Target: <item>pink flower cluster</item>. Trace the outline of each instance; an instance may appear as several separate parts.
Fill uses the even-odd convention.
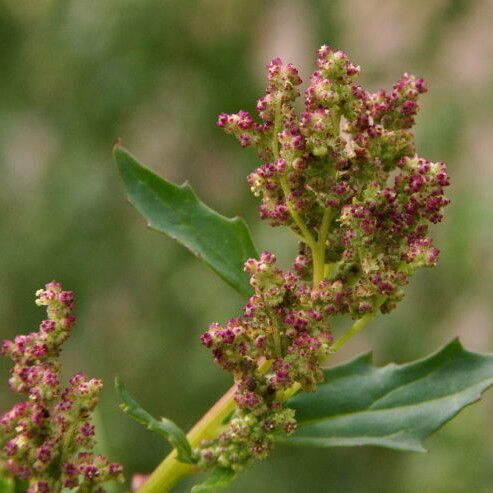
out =
[[[203,468],[211,468],[216,466],[231,469],[235,472],[240,472],[256,460],[265,459],[274,446],[275,433],[290,433],[296,429],[296,423],[292,409],[281,409],[268,415],[257,415],[253,413],[241,412],[237,413],[229,422],[226,430],[221,433],[217,439],[205,440],[201,443],[199,451],[199,466]]]
[[[263,458],[273,443],[272,432],[290,433],[297,427],[294,417],[285,406],[286,396],[293,387],[312,392],[323,378],[321,366],[330,354],[332,345],[331,320],[336,315],[350,315],[354,320],[372,313],[390,311],[403,296],[402,288],[417,268],[436,265],[438,253],[429,234],[429,226],[442,220],[442,209],[449,203],[443,191],[450,184],[444,163],[433,163],[416,156],[411,129],[419,108],[418,97],[427,90],[424,81],[405,73],[390,91],[369,92],[355,82],[360,70],[344,53],[322,45],[317,55],[316,67],[304,96],[305,110],[298,115],[294,105],[302,81],[295,67],[276,58],[268,66],[266,95],[257,101],[258,121],[249,112],[219,115],[218,126],[237,138],[243,147],[255,146],[263,163],[247,177],[252,192],[261,198],[260,217],[275,226],[286,226],[292,229],[300,241],[292,272],[284,272],[276,267],[274,255],[265,251],[259,259],[249,259],[244,266],[255,292],[245,306],[241,317],[231,319],[224,325],[212,324],[201,338],[203,345],[211,349],[215,362],[234,376],[237,410],[234,419],[219,437],[201,445],[197,452],[204,468],[218,465],[240,471],[254,459]]]
[[[305,110],[298,116],[294,106],[301,80],[295,67],[275,59],[268,67],[268,81],[266,95],[260,99],[257,107],[260,124],[248,113],[243,111],[235,115],[220,114],[219,125],[228,120],[224,129],[240,139],[246,127],[263,163],[247,178],[254,195],[261,196],[260,217],[275,226],[285,225],[291,228],[302,241],[300,262],[295,268],[305,279],[312,275],[313,242],[322,242],[323,257],[319,262],[331,265],[329,281],[343,283],[345,302],[337,312],[359,316],[367,310],[368,304],[376,307],[385,295],[382,311],[389,311],[402,296],[401,289],[416,268],[435,265],[439,254],[429,235],[429,225],[441,221],[443,208],[449,203],[443,192],[449,184],[446,167],[443,163],[433,163],[416,156],[411,129],[419,108],[418,97],[427,90],[423,80],[405,72],[390,91],[368,92],[355,81],[361,69],[351,62],[345,53],[323,45],[317,53],[316,69],[305,92]],[[325,217],[327,223],[325,234],[323,227]]]
[[[332,337],[329,328],[329,311],[317,309],[313,301],[311,288],[296,275],[276,268],[276,257],[268,252],[263,252],[259,260],[249,259],[245,265],[245,271],[249,273],[255,293],[245,306],[243,316],[231,319],[223,326],[214,322],[201,337],[202,344],[211,349],[216,363],[233,374],[236,385],[235,400],[240,413],[235,422],[239,427],[242,418],[249,420],[251,415],[255,416],[255,424],[262,429],[269,428],[269,433],[256,433],[256,439],[248,444],[236,441],[237,450],[231,459],[234,448],[228,439],[228,431],[224,433],[215,447],[209,441],[200,455],[208,466],[220,457],[228,457],[229,465],[238,471],[247,466],[251,460],[261,458],[272,448],[274,432],[292,433],[297,426],[292,413],[283,408],[283,393],[295,383],[299,383],[304,391],[314,391],[317,383],[324,379],[320,364],[329,356]],[[270,371],[258,372],[259,361],[272,361]]]
[[[306,283],[302,283],[297,275],[284,272],[275,267],[276,257],[268,252],[263,252],[260,260],[250,259],[245,263],[245,270],[250,274],[255,293],[245,306],[243,316],[231,319],[224,327],[216,323],[209,326],[209,330],[201,336],[202,343],[207,347],[211,348],[217,364],[234,374],[237,385],[237,393],[235,398],[240,408],[263,410],[277,406],[272,397],[266,400],[265,395],[272,395],[279,390],[285,390],[295,382],[300,382],[306,391],[314,390],[316,382],[321,381],[323,376],[320,370],[320,363],[328,355],[332,337],[329,329],[328,312],[317,309],[313,303],[311,289]],[[272,371],[252,381],[251,371],[256,369],[258,360],[269,360],[273,362]]]
[[[59,357],[62,345],[69,336],[75,320],[72,314],[74,299],[72,292],[63,290],[60,283],[52,282],[36,293],[38,305],[46,306],[48,318],[42,321],[38,332],[18,336],[12,341],[7,340],[2,343],[1,354],[10,357],[14,363],[9,382],[12,391],[19,394],[28,394],[29,400],[17,403],[13,408],[0,416],[0,472],[26,482],[27,493],[49,493],[59,491],[62,487],[73,491],[104,491],[99,485],[105,481],[122,479],[122,469],[119,464],[111,463],[104,457],[93,453],[95,429],[89,416],[97,404],[102,382],[98,379],[89,379],[82,374],[74,375],[65,389],[61,387]]]

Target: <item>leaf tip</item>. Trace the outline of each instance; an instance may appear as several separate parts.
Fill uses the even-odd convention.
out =
[[[121,138],[117,137],[114,141],[113,143],[112,152],[113,157],[117,163],[118,165],[118,160],[119,156],[123,151],[122,141]]]
[[[374,354],[373,350],[371,350],[357,356],[352,360],[348,363],[350,364],[354,364],[358,366],[358,365],[364,367],[372,367],[374,362]]]
[[[463,346],[463,345],[460,339],[460,337],[461,336],[457,335],[452,339],[452,342],[457,344],[461,346],[462,348]]]
[[[448,346],[453,348],[459,351],[465,351],[464,345],[462,343],[459,336],[457,335],[451,340]]]
[[[121,165],[121,160],[123,157],[124,153],[124,149],[122,146],[122,142],[120,138],[115,139],[112,149],[113,160],[114,159],[116,164],[120,167]]]

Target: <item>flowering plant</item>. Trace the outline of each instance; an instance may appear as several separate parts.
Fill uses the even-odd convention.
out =
[[[266,458],[276,443],[328,447],[339,446],[374,445],[403,450],[424,450],[421,441],[474,400],[493,383],[493,356],[470,354],[455,340],[426,359],[405,365],[374,368],[368,353],[338,367],[325,369],[325,363],[378,314],[388,314],[404,296],[403,288],[418,268],[435,266],[439,253],[430,236],[430,225],[440,222],[448,201],[443,191],[450,184],[445,165],[417,157],[411,130],[419,107],[417,98],[427,90],[424,81],[405,72],[390,91],[369,92],[355,82],[360,70],[344,53],[324,46],[318,51],[315,70],[304,96],[305,110],[299,114],[296,106],[301,79],[296,68],[276,58],[268,66],[267,93],[257,101],[257,119],[246,111],[219,115],[218,126],[237,138],[242,147],[255,147],[262,163],[247,179],[253,193],[261,199],[260,217],[276,227],[288,227],[298,240],[299,251],[290,270],[280,269],[272,252],[258,254],[244,220],[225,218],[202,203],[188,185],[177,186],[160,178],[137,162],[118,142],[113,152],[132,204],[144,215],[150,226],[177,239],[208,264],[223,279],[247,299],[242,312],[224,324],[212,323],[199,339],[210,350],[216,364],[232,375],[233,385],[187,435],[170,420],[153,418],[131,397],[119,379],[116,383],[124,412],[170,441],[174,450],[149,476],[135,478],[134,487],[143,493],[168,491],[185,475],[209,471],[207,479],[193,488],[194,493],[220,490],[256,461]],[[2,353],[15,360],[10,385],[15,392],[28,392],[31,400],[6,413],[0,421],[0,467],[6,474],[29,482],[29,492],[60,491],[61,486],[79,491],[96,491],[101,481],[121,477],[121,467],[91,453],[94,429],[88,420],[101,382],[76,376],[65,391],[59,392],[57,356],[72,324],[72,297],[52,282],[39,295],[39,302],[48,306],[49,320],[42,323],[41,332],[4,343]],[[334,319],[349,319],[347,331],[337,335],[333,332]]]
[[[1,353],[11,358],[14,364],[8,386],[15,393],[28,395],[28,400],[20,402],[0,417],[0,472],[16,479],[16,490],[31,493],[48,493],[75,489],[81,493],[102,492],[101,482],[122,479],[122,465],[109,462],[104,456],[93,453],[95,428],[91,421],[90,416],[97,403],[102,384],[99,379],[88,379],[81,372],[71,377],[68,387],[62,390],[60,379],[60,363],[58,359],[62,345],[70,335],[75,318],[72,314],[75,299],[72,292],[63,290],[59,282],[51,282],[37,292],[36,304],[46,306],[48,318],[41,322],[38,332],[18,336],[12,341],[7,340],[2,343]]]

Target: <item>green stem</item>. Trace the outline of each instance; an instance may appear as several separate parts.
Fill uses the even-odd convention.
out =
[[[353,325],[347,329],[345,333],[333,344],[331,348],[331,352],[324,362],[325,363],[348,342],[351,338],[362,330],[371,320],[375,316],[376,312],[374,312],[365,315],[361,318],[355,321]],[[285,391],[283,400],[287,400],[294,395],[301,389],[301,385],[297,382]]]
[[[315,249],[312,249],[313,263],[313,286],[315,287],[324,277],[324,262],[325,250],[322,256],[316,247]]]
[[[316,248],[316,242],[312,235],[303,221],[297,210],[293,206],[293,205],[289,199],[291,192],[289,185],[285,176],[280,177],[280,182],[284,195],[285,195],[286,205],[296,225],[300,230],[305,241],[312,250],[313,252]]]
[[[280,102],[276,104],[275,110],[274,123],[272,139],[271,144],[271,149],[274,159],[277,160],[279,159],[278,135],[281,129],[281,104]]]
[[[295,223],[300,230],[305,242],[309,245],[312,250],[316,244],[316,242],[299,214],[293,206],[289,199],[291,192],[288,182],[285,176],[280,177],[280,183],[285,197],[286,205]],[[279,151],[278,135],[281,129],[282,122],[281,119],[281,104],[279,101],[276,105],[275,110],[274,124],[271,145],[271,151],[275,160],[278,160],[280,156]]]
[[[192,448],[198,446],[202,440],[215,437],[225,421],[235,411],[235,403],[234,399],[235,387],[233,386],[219,399],[190,431],[187,436]],[[167,493],[179,480],[188,475],[200,472],[195,466],[179,462],[176,458],[176,452],[172,451],[153,472],[137,493]],[[327,361],[338,351],[355,335],[360,332],[375,315],[375,313],[369,313],[356,321],[334,344]],[[284,394],[283,400],[287,400],[299,391],[302,386],[298,383],[294,383]],[[272,361],[264,361],[259,367],[259,373],[266,373],[270,367]]]
[[[235,387],[234,385],[222,396],[194,426],[187,435],[189,441],[192,448],[199,446],[202,440],[210,439],[215,437],[225,421],[234,411],[236,406],[234,401]],[[152,473],[141,488],[139,488],[138,493],[167,493],[178,481],[186,476],[200,472],[196,466],[179,462],[176,458],[176,452],[174,449]],[[264,361],[259,364],[258,371],[263,374],[267,372],[273,362],[270,361]]]
[[[375,316],[376,312],[372,312],[364,315],[364,316],[357,320],[355,322],[341,337],[336,340],[332,347],[332,354],[334,354],[340,350],[349,340],[361,331],[374,316]]]
[[[318,242],[312,251],[313,259],[313,283],[314,285],[321,281],[325,276],[325,261],[326,243],[328,236],[330,224],[333,217],[333,214],[330,208],[325,208],[319,232]]]
[[[174,449],[153,472],[138,491],[138,493],[167,493],[181,479],[185,476],[199,472],[195,466],[179,462],[176,458],[176,452]],[[187,436],[192,447],[198,446],[202,440],[214,437],[216,432],[227,418],[235,409],[235,402],[233,398],[235,390],[234,386],[219,399],[190,431]]]
[[[277,321],[277,317],[273,314],[271,309],[267,309],[272,329],[272,333],[274,346],[274,350],[277,357],[281,357],[282,348],[281,337],[281,333]]]
[[[329,207],[327,207],[324,212],[320,229],[319,236],[319,246],[322,251],[325,252],[325,244],[327,240],[329,229],[330,224],[333,217],[333,213]]]

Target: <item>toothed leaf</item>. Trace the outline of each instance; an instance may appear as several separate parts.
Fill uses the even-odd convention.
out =
[[[360,356],[345,364],[326,370],[324,383],[312,394],[300,394],[292,398],[288,405],[295,409],[299,427],[297,431],[290,436],[279,437],[278,441],[293,445],[305,445],[325,447],[371,445],[410,451],[425,451],[422,441],[456,415],[466,406],[478,400],[482,392],[493,384],[493,355],[478,354],[466,351],[458,341],[454,340],[434,354],[418,361],[401,365],[392,364],[379,368],[373,367],[371,353]]]
[[[248,277],[243,271],[243,265],[248,258],[257,258],[258,254],[253,243],[249,230],[243,219],[224,217],[201,202],[188,184],[179,186],[164,180],[142,165],[126,150],[118,145],[114,149],[114,157],[127,190],[129,201],[145,218],[151,228],[166,234],[180,242],[212,268],[218,275],[241,294],[248,297],[252,292]]]

